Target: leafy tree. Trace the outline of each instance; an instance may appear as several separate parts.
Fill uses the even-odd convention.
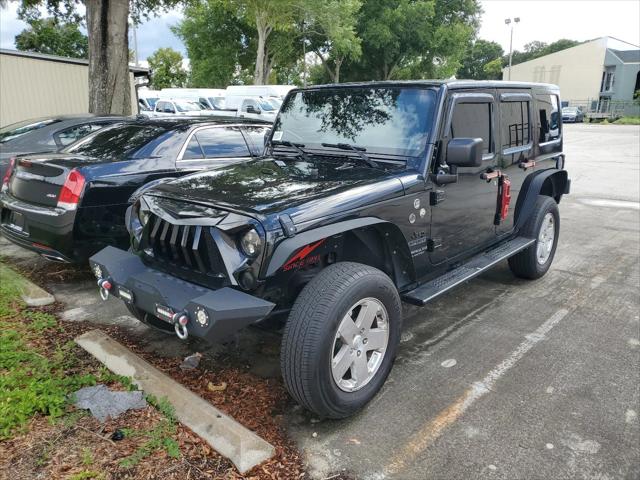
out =
[[[194,87],[212,87],[223,88],[248,76],[247,71],[252,68],[255,57],[255,51],[249,40],[255,36],[255,30],[242,20],[229,14],[225,4],[220,1],[201,0],[192,2],[185,8],[183,20],[171,29],[184,42],[190,62],[190,85]]]
[[[60,21],[54,17],[47,18],[36,18],[26,19],[29,27],[25,29],[15,37],[16,49],[24,51],[29,51],[75,58],[87,58],[88,54],[88,38],[79,29],[77,23],[67,22]]]
[[[358,61],[350,61],[343,64],[344,78],[350,80],[421,78],[439,78],[452,76],[458,69],[466,47],[478,26],[480,8],[478,0],[366,0],[362,6],[356,31],[362,42],[362,55]]]
[[[147,59],[151,70],[151,85],[153,89],[159,90],[163,88],[176,87],[184,87],[187,79],[187,72],[183,69],[182,64],[183,57],[180,53],[170,48],[159,48]]]
[[[327,0],[323,1],[307,2],[307,9],[304,20],[310,19],[310,25],[303,25],[304,42],[308,38],[311,46],[320,60],[332,82],[336,83],[340,82],[340,70],[343,63],[346,59],[356,60],[360,57],[362,52],[360,39],[357,35],[355,30],[358,12],[362,5],[362,0]]]
[[[173,7],[181,0],[82,0],[86,9],[86,23],[88,34],[89,88],[89,112],[99,114],[131,114],[131,109],[128,58],[128,23],[130,16],[135,23],[157,11]],[[59,19],[80,21],[82,18],[76,10],[79,0],[20,0],[22,12],[26,15],[35,16],[40,6],[44,6],[50,14]]]
[[[479,39],[472,43],[468,48],[462,60],[462,66],[458,71],[457,78],[480,80],[500,78],[502,65],[502,57],[504,53],[503,49],[498,43]]]

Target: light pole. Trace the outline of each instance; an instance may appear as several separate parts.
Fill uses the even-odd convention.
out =
[[[510,18],[505,19],[505,23],[506,25],[510,25],[510,42],[509,59],[508,76],[508,80],[511,80],[512,55],[513,49],[513,28],[515,23],[519,23],[521,18],[517,17],[516,16],[513,20],[514,24],[512,24],[512,19]]]

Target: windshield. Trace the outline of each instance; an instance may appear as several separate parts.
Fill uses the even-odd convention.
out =
[[[89,136],[74,143],[62,151],[64,153],[70,153],[99,158],[110,158],[114,160],[121,160],[133,156],[135,152],[163,134],[168,131],[168,127],[159,125],[141,125],[125,124],[103,129]]]
[[[199,111],[204,109],[198,104],[193,102],[181,101],[174,101],[177,111],[180,112]]]
[[[564,113],[577,113],[578,109],[574,107],[566,107],[562,109],[563,114]]]
[[[146,100],[152,109],[155,108],[155,105],[159,99],[160,98],[154,97],[147,97]]]
[[[209,101],[214,108],[219,109],[224,109],[225,107],[225,102],[224,97],[208,97]]]
[[[32,119],[16,123],[0,128],[0,143],[5,143],[30,132],[60,121],[59,119],[47,119],[35,120]]]
[[[343,143],[366,148],[367,155],[380,154],[416,157],[423,155],[432,125],[432,118],[436,97],[435,90],[429,89],[401,87],[346,88],[343,87],[301,91],[294,94],[282,105],[279,116],[274,125],[273,140],[296,142],[312,148],[322,148],[322,143],[334,144]]]

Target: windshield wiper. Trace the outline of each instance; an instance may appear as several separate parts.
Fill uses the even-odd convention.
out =
[[[343,150],[347,150],[355,152],[358,156],[361,159],[369,166],[373,168],[380,168],[379,164],[368,157],[364,152],[366,152],[366,148],[358,146],[345,143],[322,143],[321,145],[324,147],[335,148]]]
[[[296,143],[288,141],[275,140],[271,140],[270,144],[271,148],[271,155],[273,155],[273,146],[284,146],[292,148],[297,151],[299,155],[303,157],[304,159],[308,160],[308,154],[303,149],[306,145],[301,143]]]

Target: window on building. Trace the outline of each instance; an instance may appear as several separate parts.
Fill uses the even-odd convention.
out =
[[[526,145],[530,142],[529,105],[531,104],[527,101],[514,101],[512,102],[505,102],[501,103],[502,149],[506,149],[519,146]]]
[[[205,158],[211,158],[246,157],[250,156],[249,150],[242,134],[239,129],[230,127],[231,128],[210,128],[198,131],[195,135],[204,153]]]
[[[539,143],[543,143],[557,139],[560,137],[560,128],[559,117],[560,119],[558,97],[555,95],[536,95],[538,110],[539,138]]]
[[[455,107],[451,123],[450,138],[482,138],[483,142],[483,155],[492,151],[491,138],[491,103],[458,103]]]
[[[615,79],[615,74],[612,72],[607,72],[605,82],[605,91],[609,91],[613,90]]]

